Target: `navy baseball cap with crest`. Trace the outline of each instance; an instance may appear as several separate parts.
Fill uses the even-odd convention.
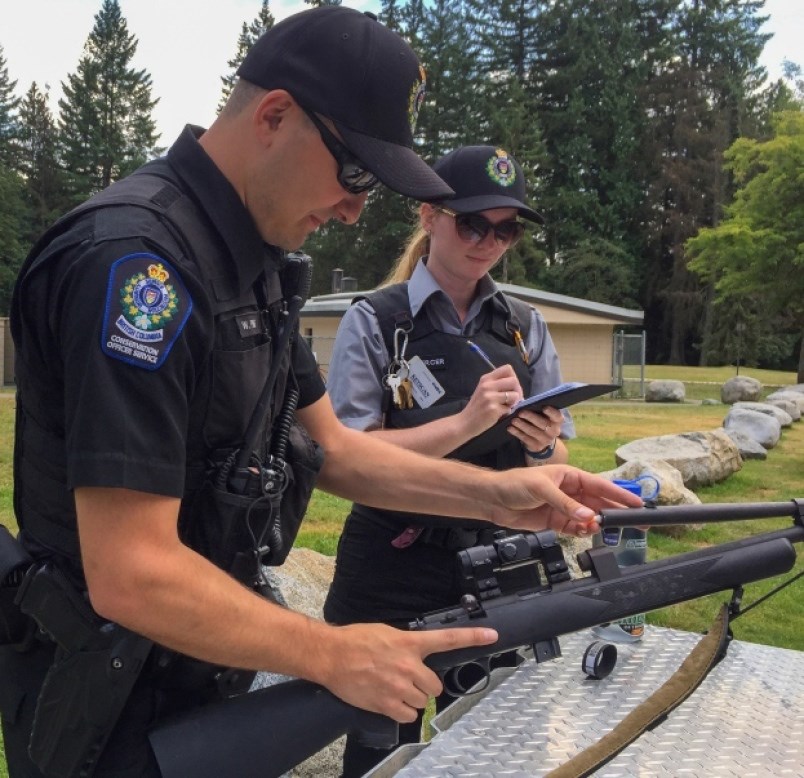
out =
[[[374,15],[339,6],[322,6],[297,13],[274,25],[257,40],[237,70],[239,77],[262,88],[287,90],[301,107],[332,120],[346,147],[383,183],[395,191],[422,201],[440,200],[454,193],[413,150],[413,132],[423,100],[426,80],[424,70],[411,48],[400,36],[380,23]]]
[[[440,158],[433,166],[434,171],[454,190],[454,194],[441,202],[458,213],[470,213],[496,208],[516,208],[520,216],[531,221],[543,224],[544,218],[525,203],[526,183],[521,164],[503,149],[495,146],[478,145],[460,147]]]

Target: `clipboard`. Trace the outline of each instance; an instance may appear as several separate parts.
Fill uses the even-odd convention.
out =
[[[538,411],[545,407],[550,406],[560,409],[566,408],[577,403],[618,390],[622,386],[613,384],[590,384],[577,382],[565,383],[546,391],[520,401],[513,406],[508,416],[502,418],[501,422],[508,422],[523,410],[529,410]]]
[[[512,406],[510,412],[484,432],[463,444],[448,455],[452,458],[468,457],[494,450],[509,439],[507,428],[511,421],[523,410],[531,410],[537,412],[548,406],[563,409],[580,402],[618,390],[622,386],[615,384],[590,384],[579,382],[562,383],[549,390],[524,399]]]

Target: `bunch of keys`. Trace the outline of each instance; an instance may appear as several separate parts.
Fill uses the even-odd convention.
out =
[[[412,385],[410,379],[410,372],[408,363],[404,357],[404,353],[408,342],[407,332],[401,328],[396,328],[394,336],[395,355],[384,378],[384,384],[391,390],[394,406],[399,409],[409,409],[413,407],[413,398]]]
[[[384,378],[385,385],[391,390],[394,406],[399,409],[408,409],[413,407],[413,396],[408,364],[404,359],[399,362],[394,363],[390,366],[389,371]]]

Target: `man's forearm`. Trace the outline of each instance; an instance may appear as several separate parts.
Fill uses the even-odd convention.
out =
[[[378,507],[413,512],[436,513],[455,517],[490,519],[493,505],[499,502],[498,490],[489,471],[454,461],[427,456],[393,445],[377,436],[346,429],[344,439],[326,450],[325,464],[319,480],[321,488],[348,499]]]

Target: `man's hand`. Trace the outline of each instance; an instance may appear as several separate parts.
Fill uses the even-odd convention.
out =
[[[417,710],[425,708],[430,697],[438,696],[442,689],[440,678],[421,661],[429,654],[467,647],[493,644],[498,638],[496,631],[485,628],[466,628],[421,632],[409,632],[378,624],[355,624],[333,628],[332,641],[322,646],[321,665],[326,668],[323,677],[317,680],[343,700],[360,708],[385,715],[401,723],[415,721]]]
[[[519,468],[504,472],[508,477],[501,486],[502,492],[500,499],[504,507],[493,511],[492,522],[518,530],[534,530],[551,529],[564,534],[583,536],[600,531],[596,516],[600,510],[607,508],[642,507],[643,503],[640,497],[617,486],[604,478],[567,465],[546,465],[539,468]]]

